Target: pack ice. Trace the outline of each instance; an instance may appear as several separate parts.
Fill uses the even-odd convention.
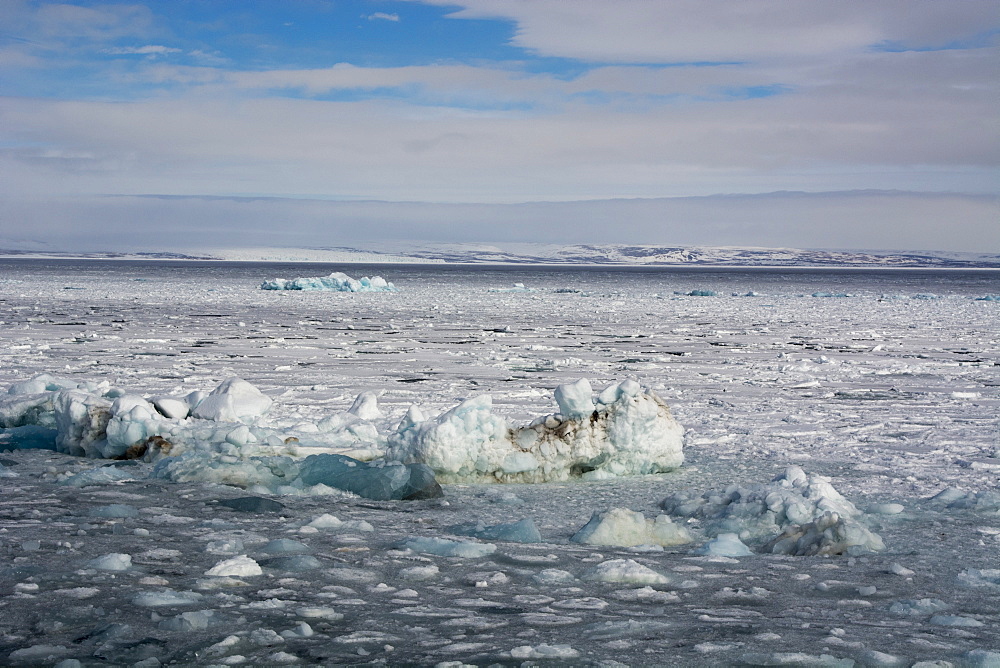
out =
[[[327,276],[319,277],[300,277],[293,279],[286,279],[276,278],[264,281],[260,287],[264,290],[323,291],[348,292],[394,292],[398,290],[394,285],[380,276],[366,277],[355,279],[341,272],[334,272]]]

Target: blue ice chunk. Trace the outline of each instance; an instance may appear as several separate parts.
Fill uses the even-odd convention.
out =
[[[496,546],[489,543],[479,543],[463,541],[456,541],[435,537],[415,537],[405,541],[402,546],[415,552],[447,557],[478,558],[486,556],[496,551]]]
[[[266,559],[260,561],[261,566],[270,569],[288,572],[299,572],[316,569],[322,566],[322,563],[315,557],[308,555],[290,555],[288,556],[282,556]]]
[[[1000,295],[987,295],[980,297],[976,298],[976,301],[989,301],[1000,302]]]
[[[262,547],[261,551],[268,554],[283,554],[306,553],[310,551],[309,547],[301,542],[289,539],[276,539],[269,542]]]
[[[718,293],[716,291],[703,289],[697,289],[686,292],[674,291],[674,295],[683,296],[718,296]]]
[[[821,291],[812,293],[811,297],[824,298],[846,298],[851,296],[845,293],[839,293],[823,292]]]
[[[55,450],[58,431],[36,425],[27,425],[8,429],[0,429],[0,450],[40,449]]]
[[[300,467],[300,478],[305,485],[321,484],[351,492],[365,498],[376,500],[409,500],[441,497],[443,493],[435,478],[432,470],[425,464],[404,464],[397,462],[364,462],[342,455],[325,453],[306,457]]]
[[[101,506],[90,509],[88,515],[92,517],[115,518],[128,518],[137,517],[139,513],[138,509],[133,506],[125,504],[109,504],[111,505]]]
[[[734,533],[723,533],[693,551],[694,554],[712,556],[737,557],[753,555],[753,553],[740,539],[738,535]]]
[[[74,487],[81,487],[97,485],[110,484],[127,481],[134,480],[135,476],[131,473],[116,467],[111,467],[105,466],[86,470],[82,472],[60,481],[58,484]]]
[[[538,543],[542,541],[539,531],[532,519],[525,519],[517,522],[496,524],[488,526],[482,522],[461,524],[450,527],[448,530],[455,535],[470,536],[481,539],[523,543]]]

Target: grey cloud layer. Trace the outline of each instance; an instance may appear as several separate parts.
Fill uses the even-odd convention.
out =
[[[641,243],[683,245],[784,246],[810,248],[858,248],[859,239],[869,249],[926,249],[960,251],[984,251],[1000,248],[1000,197],[860,191],[816,194],[798,193],[680,198],[510,204],[440,204],[393,202],[342,202],[261,198],[140,197],[62,198],[42,202],[0,202],[0,215],[58,242],[49,244],[54,249],[119,250],[164,250],[264,246],[344,246],[382,239],[425,241],[527,241],[557,243]]]

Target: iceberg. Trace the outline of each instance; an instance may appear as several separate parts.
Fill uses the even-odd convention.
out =
[[[260,287],[264,290],[323,291],[348,292],[396,292],[397,288],[390,282],[379,276],[356,279],[341,272],[334,272],[327,276],[286,279],[276,278],[264,281]]]
[[[625,475],[660,473],[675,469],[683,463],[683,428],[676,422],[665,403],[652,391],[629,379],[607,388],[594,397],[586,380],[558,386],[556,396],[561,412],[540,418],[525,426],[515,427],[492,413],[492,398],[487,395],[470,398],[436,418],[418,421],[409,416],[387,440],[386,458],[407,463],[425,463],[442,482],[536,482],[563,481],[572,478],[597,479]]]

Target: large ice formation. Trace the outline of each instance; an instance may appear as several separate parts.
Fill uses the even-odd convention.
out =
[[[771,553],[795,555],[827,555],[881,550],[885,547],[880,537],[870,531],[858,521],[862,514],[854,505],[833,488],[828,478],[814,474],[806,474],[799,466],[790,466],[769,484],[742,487],[733,485],[725,489],[703,493],[679,492],[668,496],[660,505],[671,515],[703,520],[703,529],[708,535],[735,534],[743,541],[763,543],[762,550]]]
[[[565,480],[575,477],[597,479],[619,475],[659,473],[675,469],[683,463],[683,429],[672,416],[668,407],[656,394],[631,380],[610,386],[594,397],[589,382],[583,381],[559,386],[555,391],[560,413],[540,418],[525,426],[513,427],[503,418],[493,414],[491,397],[487,395],[470,398],[436,418],[419,421],[409,414],[387,441],[386,459],[428,464],[441,481],[538,482]]]
[[[194,391],[185,395],[145,397],[114,388],[106,383],[78,383],[45,375],[12,386],[6,395],[0,395],[0,428],[5,430],[8,441],[26,447],[37,446],[36,442],[47,436],[54,439],[53,447],[58,451],[79,456],[128,459],[141,458],[150,461],[191,451],[209,451],[216,457],[240,458],[273,455],[302,456],[301,450],[314,453],[335,452],[363,460],[381,456],[380,437],[375,426],[353,412],[337,413],[304,428],[279,429],[261,424],[272,404],[272,399],[239,377],[225,380],[211,392]],[[366,416],[377,412],[374,396],[356,399],[355,404],[364,406]]]
[[[341,272],[334,272],[327,276],[319,277],[301,277],[289,280],[278,278],[267,280],[261,284],[261,289],[266,290],[326,291],[349,292],[393,292],[398,291],[393,284],[378,276],[355,279]]]
[[[266,417],[273,400],[242,378],[228,378],[210,392],[194,391],[183,395],[149,396],[126,392],[104,383],[81,383],[42,376],[12,386],[0,399],[0,427],[4,443],[47,447],[78,456],[120,459],[139,459],[156,464],[152,476],[177,481],[217,482],[270,493],[318,494],[340,489],[374,499],[430,498],[441,494],[437,481],[539,482],[581,476],[592,478],[667,471],[682,464],[682,429],[659,397],[630,380],[611,386],[595,396],[586,379],[557,387],[555,396],[560,412],[516,428],[492,413],[489,395],[469,399],[434,419],[426,419],[417,407],[411,407],[395,431],[385,438],[371,421],[382,419],[375,392],[361,392],[349,410],[312,422],[283,427]]]

